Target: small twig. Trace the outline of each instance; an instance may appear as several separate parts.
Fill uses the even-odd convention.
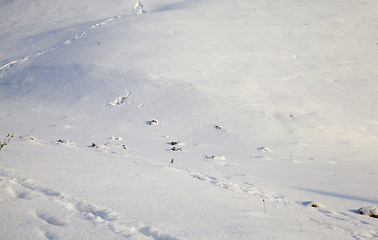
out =
[[[297,218],[296,220],[298,223],[301,229],[301,232],[303,232],[303,230],[299,221],[298,220]]]
[[[265,199],[263,199],[263,202],[265,213],[267,213],[265,203]]]
[[[90,206],[86,199],[85,200],[86,202],[93,215],[95,215],[94,212]]]
[[[35,129],[35,128],[31,130],[26,136],[29,136]]]
[[[88,138],[89,136],[90,138],[90,135],[89,135],[84,139],[83,144]]]
[[[364,19],[362,24],[360,25],[359,26],[365,25],[364,24],[366,20],[367,19]]]
[[[13,134],[11,135],[12,134],[8,134],[5,138],[4,142],[0,142],[0,150],[6,145],[8,144],[10,140],[13,136]]]

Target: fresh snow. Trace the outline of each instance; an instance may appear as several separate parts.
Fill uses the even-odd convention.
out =
[[[234,1],[218,0],[104,1],[94,0],[36,1],[17,0],[0,2],[0,143],[10,140],[0,149],[0,239],[288,239],[378,239],[378,190],[375,186],[378,181],[378,56],[378,3],[373,1],[318,1],[280,0]]]

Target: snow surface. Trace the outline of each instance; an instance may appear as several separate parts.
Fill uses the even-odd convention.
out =
[[[359,213],[363,210],[375,209],[378,204],[378,93],[378,16],[378,2],[358,0],[329,1],[273,0],[241,1],[211,0],[79,1],[16,0],[0,2],[0,136],[14,133],[14,137],[0,150],[0,239],[305,239],[378,239],[378,220]]]

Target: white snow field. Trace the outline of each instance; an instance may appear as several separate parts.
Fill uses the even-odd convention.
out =
[[[15,134],[0,150],[0,239],[153,239],[157,240],[186,239],[196,240],[233,239],[378,239],[378,221],[376,217],[378,201],[378,2],[365,0],[315,1],[289,0],[163,0],[157,1],[111,0],[51,1],[3,0],[0,4],[0,142],[9,134]]]

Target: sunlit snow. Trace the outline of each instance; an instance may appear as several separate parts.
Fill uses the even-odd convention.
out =
[[[79,1],[16,0],[0,2],[0,239],[194,239],[378,239],[377,207],[378,203],[378,115],[378,1],[332,1],[268,0],[246,1],[207,0]]]

